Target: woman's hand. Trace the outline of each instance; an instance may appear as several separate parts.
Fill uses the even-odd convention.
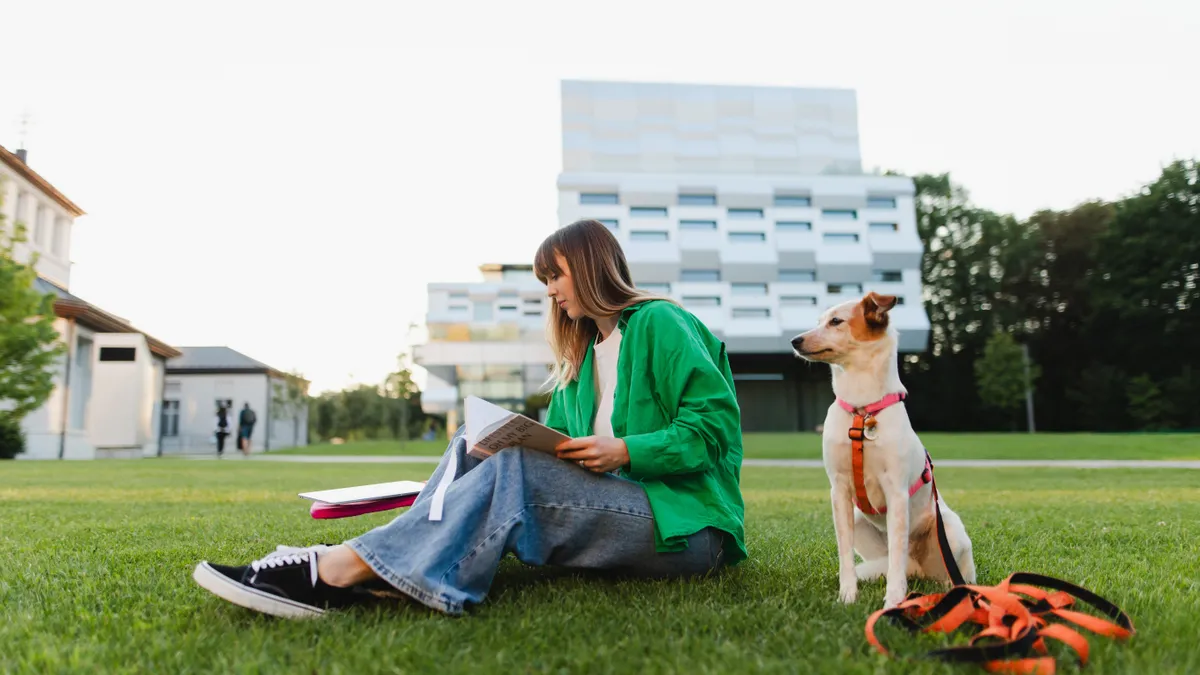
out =
[[[559,459],[574,461],[584,468],[597,473],[606,473],[627,465],[630,461],[627,446],[622,439],[603,436],[587,436],[564,441],[555,448]]]

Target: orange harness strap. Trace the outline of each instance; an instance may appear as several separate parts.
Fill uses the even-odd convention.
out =
[[[927,653],[926,657],[953,662],[978,663],[990,672],[1030,675],[1053,675],[1057,662],[1048,654],[1045,639],[1051,639],[1064,643],[1074,651],[1081,666],[1086,665],[1089,652],[1088,640],[1073,626],[1114,639],[1127,639],[1135,633],[1131,619],[1116,605],[1088,590],[1065,581],[1033,573],[1015,573],[996,586],[955,585],[948,593],[927,595],[913,593],[897,607],[877,611],[868,618],[865,631],[868,642],[884,655],[890,654],[875,635],[876,622],[885,616],[914,633],[952,633],[965,623],[977,626],[977,631],[966,646],[939,649]],[[1079,599],[1108,617],[1107,619],[1069,609]],[[1054,589],[1049,594],[1041,588]]]
[[[875,515],[882,513],[872,506],[867,495],[864,478],[864,442],[867,419],[863,414],[856,412],[849,433],[849,437],[851,441],[853,475],[856,505],[863,513],[869,515]],[[873,416],[870,420],[873,428],[875,422]]]
[[[879,508],[872,506],[866,491],[864,475],[864,442],[875,438],[871,435],[877,424],[874,414],[904,399],[904,394],[893,394],[876,403],[858,409],[838,398],[838,404],[853,415],[853,421],[848,431],[852,453],[852,468],[856,506],[866,515],[876,515],[886,513],[886,505]],[[932,498],[940,553],[949,577],[954,584],[960,585],[965,582],[954,558],[945,528],[940,507],[940,500],[933,473],[933,463],[927,451],[925,469],[909,491],[910,498],[927,483],[931,483]]]

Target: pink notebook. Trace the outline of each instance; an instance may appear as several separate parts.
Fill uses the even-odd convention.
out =
[[[301,497],[312,500],[310,513],[313,518],[324,519],[349,517],[411,506],[425,486],[424,481],[396,481],[387,483],[381,483],[301,493]]]
[[[325,519],[342,518],[395,509],[411,506],[416,499],[417,495],[409,495],[401,497],[345,504],[329,504],[321,502],[314,502],[310,508],[310,515],[316,519]]]

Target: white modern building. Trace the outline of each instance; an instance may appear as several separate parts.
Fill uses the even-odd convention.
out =
[[[479,267],[484,279],[476,283],[433,283],[428,285],[429,307],[426,319],[429,340],[414,350],[415,361],[428,372],[427,384],[421,394],[422,410],[428,414],[446,416],[448,428],[453,430],[461,420],[463,397],[476,395],[511,409],[525,411],[527,399],[543,389],[548,377],[551,353],[545,339],[545,287],[535,278],[530,264],[509,265],[486,264]]]
[[[27,262],[36,252],[37,290],[54,295],[55,328],[68,349],[54,372],[54,390],[47,402],[22,420],[26,440],[26,452],[18,457],[25,459],[80,459],[155,456],[159,450],[160,412],[166,360],[179,354],[174,348],[136,329],[126,320],[105,311],[70,292],[70,243],[74,220],[85,213],[28,165],[26,153],[13,154],[0,146],[0,186],[6,225],[25,224],[29,241],[16,247],[14,253],[18,261]]]
[[[162,454],[215,453],[216,408],[223,405],[232,411],[233,425],[246,403],[254,411],[257,419],[251,434],[252,453],[308,445],[308,410],[306,405],[285,402],[290,375],[225,346],[191,347],[179,347],[181,354],[168,362],[163,397]],[[237,452],[235,437],[226,440],[225,452]],[[299,391],[307,395],[308,381],[298,380]]]
[[[920,267],[923,248],[916,229],[912,180],[862,173],[854,91],[840,90],[566,81],[562,85],[563,169],[558,179],[558,226],[589,217],[607,224],[622,243],[638,286],[678,298],[728,344],[746,430],[809,430],[819,423],[831,399],[827,368],[802,364],[791,356],[790,337],[814,326],[822,310],[871,290],[897,295],[902,303],[891,315],[900,332],[902,351],[923,351],[931,328],[921,300]],[[452,299],[446,284],[430,285],[430,325],[436,325],[453,304],[468,332],[520,330],[522,349],[532,350],[533,338],[527,328],[514,329],[524,317],[475,310],[477,301],[495,307],[497,298],[476,293],[483,286],[457,285]],[[419,356],[421,365],[448,376],[452,354],[439,344],[441,338],[431,330],[430,343]],[[444,407],[463,394],[456,380],[439,377],[437,403]],[[486,372],[491,360],[475,360],[471,367]],[[478,357],[500,352],[480,345]]]

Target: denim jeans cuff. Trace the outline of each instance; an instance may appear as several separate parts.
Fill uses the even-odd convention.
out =
[[[388,568],[384,562],[360,538],[356,538],[343,543],[358,555],[378,576],[401,592],[428,607],[452,616],[461,616],[463,612],[463,603],[452,599],[443,593],[431,590],[412,580],[397,574]]]

